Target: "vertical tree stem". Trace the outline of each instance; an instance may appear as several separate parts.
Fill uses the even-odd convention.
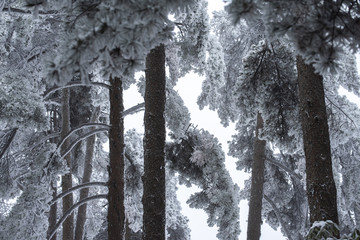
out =
[[[124,122],[121,114],[124,110],[123,101],[123,88],[121,79],[110,77],[111,88],[110,89],[110,118],[109,145],[110,154],[109,175],[108,214],[107,218],[108,222],[108,240],[114,240],[123,239],[124,233],[125,218],[124,195]]]
[[[70,120],[69,93],[69,89],[62,89],[62,123],[61,138],[65,137],[70,130]],[[74,235],[74,214],[70,214],[66,219],[63,224],[63,240],[72,240]],[[71,155],[69,154],[64,158],[68,167],[70,172],[62,176],[62,182],[61,184],[63,193],[67,190],[72,187],[71,159]],[[69,194],[63,198],[63,215],[72,207],[73,203],[73,194]],[[63,145],[61,149],[62,152],[66,150],[69,144],[68,139]]]
[[[165,50],[164,45],[160,45],[152,50],[148,55],[146,61],[146,76],[145,99],[145,108],[144,123],[145,127],[144,142],[144,176],[143,174],[144,191],[142,200],[144,209],[143,222],[143,240],[165,240],[165,210],[166,206],[165,193],[165,133],[166,135],[164,114],[166,93],[165,88],[166,81],[165,76]]]
[[[298,55],[297,63],[299,87],[300,109],[303,133],[304,149],[306,161],[306,184],[310,213],[310,222],[330,220],[338,224],[338,218],[336,194],[336,188],[333,176],[329,134],[326,111],[325,98],[323,83],[323,79],[321,75],[315,73],[315,69],[310,65],[306,64],[302,58]]]
[[[254,145],[254,153],[252,167],[251,190],[249,204],[248,224],[247,233],[247,240],[260,240],[262,216],[261,215],[262,207],[263,191],[264,179],[265,157],[265,153],[266,141],[259,139],[259,132],[263,127],[264,125],[262,117],[260,113],[257,114],[256,137]]]

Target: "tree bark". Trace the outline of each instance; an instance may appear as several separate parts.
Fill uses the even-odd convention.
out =
[[[90,182],[91,177],[92,173],[92,161],[94,153],[95,139],[95,135],[91,135],[87,140],[86,143],[85,158],[83,175],[82,179],[82,183],[86,183]],[[83,240],[85,221],[86,223],[86,217],[87,203],[82,205],[81,205],[78,210],[76,225],[75,230],[75,240]],[[79,201],[80,201],[88,197],[89,192],[89,188],[84,188],[80,190],[80,197]],[[94,123],[98,117],[99,115],[100,108],[98,106],[94,111],[92,116],[90,120],[90,122]]]
[[[307,192],[310,214],[310,222],[330,220],[338,225],[338,220],[336,188],[333,176],[329,133],[327,119],[324,90],[323,83],[323,79],[321,75],[315,73],[313,66],[306,64],[302,58],[298,55],[297,63],[299,87],[300,111],[302,124],[304,148],[306,163],[306,178]]]
[[[54,228],[56,224],[57,216],[57,203],[51,204],[48,218],[48,222],[49,224],[47,234],[51,234],[50,233]],[[51,124],[52,122],[52,132],[56,132],[59,130],[58,127],[58,118],[57,109],[53,109],[52,114],[52,119]],[[51,183],[51,187],[53,191],[53,193],[52,195],[54,199],[57,195],[57,185],[56,181],[55,181]],[[57,236],[55,233],[52,238],[49,240],[57,240]],[[50,141],[53,143],[55,143],[59,140],[57,139],[52,139]]]
[[[62,96],[62,125],[61,136],[63,139],[70,130],[70,120],[69,93],[69,89],[63,89]],[[63,222],[63,240],[72,240],[74,235],[74,215],[73,213]],[[69,154],[64,158],[66,163],[69,168],[70,172],[62,176],[61,184],[63,193],[67,190],[72,187],[72,177],[71,168],[72,170],[71,161],[71,155]],[[72,207],[73,203],[73,194],[69,194],[63,198],[63,215]],[[65,152],[69,144],[69,140],[66,140],[64,144],[62,145],[61,152]]]
[[[261,213],[262,209],[263,189],[264,181],[265,155],[266,141],[259,138],[259,131],[262,129],[264,125],[262,117],[260,113],[257,114],[256,137],[254,145],[254,151],[252,167],[251,191],[250,195],[249,208],[248,219],[247,236],[247,240],[260,240],[262,218]]]
[[[50,234],[51,230],[55,227],[57,218],[57,203],[55,203],[51,205],[50,208],[48,220],[49,224],[47,234]],[[51,186],[53,190],[53,195],[52,193],[53,198],[57,196],[57,190],[56,183],[52,183]],[[54,234],[52,238],[49,240],[56,240],[57,238],[56,234]]]
[[[123,101],[123,92],[122,81],[118,78],[114,78],[110,77],[111,88],[110,89],[110,123],[109,140],[110,162],[108,170],[109,172],[109,182],[108,205],[108,214],[107,218],[108,222],[108,240],[114,240],[123,239],[124,235],[125,218],[124,195],[124,122],[121,114],[124,110]]]
[[[144,142],[144,164],[143,187],[144,189],[142,201],[144,210],[143,221],[143,240],[165,240],[165,227],[166,217],[165,212],[166,206],[165,191],[165,138],[166,132],[164,115],[166,94],[165,89],[166,80],[165,77],[165,49],[163,44],[151,50],[146,59],[146,75],[145,98],[145,108],[144,123],[145,127]]]

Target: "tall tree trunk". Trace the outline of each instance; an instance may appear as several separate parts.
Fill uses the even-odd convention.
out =
[[[110,77],[111,88],[110,89],[110,118],[109,145],[110,154],[109,175],[108,212],[107,221],[108,219],[108,240],[122,240],[124,236],[125,217],[124,196],[124,123],[123,118],[121,115],[124,109],[123,104],[123,92],[122,81],[118,78],[114,78]]]
[[[165,51],[163,44],[151,50],[146,59],[146,76],[145,99],[145,108],[144,123],[145,127],[144,142],[144,164],[143,187],[144,189],[142,201],[144,210],[143,221],[143,240],[165,240],[166,205],[165,192],[165,138],[166,132],[164,115],[166,94],[165,89],[166,80],[165,75]]]
[[[69,97],[69,89],[65,88],[62,91],[62,125],[61,136],[63,139],[70,130],[70,120]],[[74,235],[74,214],[70,214],[63,224],[63,240],[72,240]],[[61,184],[63,193],[72,187],[72,177],[71,168],[72,170],[71,161],[71,156],[69,153],[65,158],[66,163],[69,168],[70,172],[62,176]],[[73,193],[63,197],[63,214],[65,214],[69,208],[71,208],[73,204]],[[63,152],[68,148],[69,142],[68,140],[62,145],[61,152]]]
[[[57,216],[57,204],[55,201],[50,207],[49,215],[48,218],[48,222],[49,224],[47,234],[50,234],[51,232],[54,228],[56,224]],[[57,132],[59,130],[58,127],[58,118],[57,109],[54,108],[52,111],[52,130],[53,132]],[[51,183],[51,187],[53,191],[52,197],[55,198],[57,195],[57,185],[56,181]],[[56,232],[53,237],[49,240],[56,240],[57,238]],[[49,140],[53,143],[55,143],[59,140],[57,139],[55,139]]]
[[[299,87],[300,109],[303,133],[304,150],[306,161],[306,182],[307,192],[310,214],[310,222],[313,223],[316,221],[330,220],[338,224],[338,219],[336,189],[335,183],[333,178],[332,165],[329,134],[326,111],[325,99],[323,83],[323,79],[321,75],[315,73],[313,66],[306,64],[302,58],[298,55],[297,63]]]
[[[51,232],[54,228],[56,224],[57,216],[57,203],[55,203],[51,205],[50,208],[48,220],[49,224],[47,234],[50,234]],[[51,186],[52,184],[51,189],[52,187],[53,191],[52,197],[55,198],[57,195],[57,190],[56,183],[53,183],[52,181]],[[57,238],[56,232],[50,240],[56,240]]]
[[[92,161],[94,153],[95,139],[95,135],[91,135],[87,140],[86,143],[85,158],[83,175],[82,179],[82,183],[86,183],[90,182],[91,177],[92,173]],[[75,231],[75,240],[83,240],[85,221],[86,223],[86,216],[87,204],[84,204],[79,207],[78,211],[76,224]],[[84,188],[80,190],[80,196],[79,201],[80,201],[88,197],[89,192],[89,188]],[[100,108],[98,106],[94,111],[90,121],[92,123],[96,122],[97,119],[99,115]]]
[[[249,208],[248,219],[247,236],[247,240],[259,240],[261,233],[261,225],[262,219],[261,215],[263,194],[264,176],[265,160],[265,155],[266,141],[259,139],[259,132],[263,127],[264,125],[262,117],[260,113],[257,114],[256,137],[254,147],[254,151],[252,167],[251,191],[250,195]]]

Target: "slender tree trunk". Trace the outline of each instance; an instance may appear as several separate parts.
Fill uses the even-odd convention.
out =
[[[91,135],[87,140],[86,143],[85,158],[83,175],[82,179],[82,183],[86,183],[90,182],[91,177],[92,173],[92,161],[94,153],[95,139],[95,135]],[[79,207],[78,211],[76,224],[75,231],[75,240],[83,240],[85,221],[86,223],[86,216],[87,204],[84,204]],[[84,188],[80,190],[80,197],[79,201],[80,201],[88,197],[89,192],[89,188]],[[99,115],[100,108],[98,106],[94,111],[92,116],[90,120],[90,122],[94,123],[98,117]]]
[[[303,133],[304,150],[306,161],[306,178],[307,194],[310,212],[310,222],[313,223],[316,221],[330,220],[338,224],[338,219],[336,189],[335,183],[333,178],[332,165],[329,134],[326,111],[325,99],[323,83],[323,79],[321,75],[315,73],[314,68],[310,65],[305,64],[304,60],[298,56],[297,63],[299,87],[300,109]]]
[[[64,88],[62,94],[62,125],[61,136],[63,139],[70,130],[70,120],[69,97],[69,89]],[[72,240],[74,235],[74,214],[70,214],[63,224],[63,240]],[[70,172],[62,176],[62,182],[61,184],[63,193],[72,187],[72,177],[71,168],[72,170],[71,161],[71,156],[69,153],[65,158],[66,163],[69,168]],[[63,198],[63,214],[65,214],[69,208],[71,208],[73,204],[73,194],[71,193]],[[66,150],[69,144],[68,140],[62,145],[62,152]]]
[[[165,133],[166,135],[164,114],[166,94],[165,89],[165,54],[164,45],[160,45],[152,50],[148,55],[146,61],[146,76],[145,99],[145,108],[144,123],[145,127],[144,142],[144,164],[143,187],[144,189],[142,201],[144,210],[143,221],[143,240],[165,240],[165,225],[166,219],[165,210],[166,206],[165,191]]]
[[[259,240],[261,233],[261,225],[262,219],[261,215],[263,194],[264,176],[265,160],[265,155],[266,141],[259,139],[259,132],[263,127],[264,123],[262,117],[260,113],[258,113],[257,118],[256,133],[256,137],[254,147],[254,153],[252,167],[251,191],[250,195],[249,208],[248,221],[247,236],[247,240]]]
[[[355,224],[357,225],[355,225],[357,229],[360,229],[360,207],[359,203],[354,203],[354,208]]]
[[[124,236],[125,218],[124,195],[124,123],[123,118],[121,115],[124,109],[123,104],[123,94],[122,81],[118,78],[110,78],[111,87],[110,90],[110,118],[109,145],[110,154],[109,175],[108,211],[107,221],[108,219],[108,240],[122,240]]]
[[[50,208],[48,220],[49,224],[47,234],[51,234],[50,233],[55,226],[56,225],[57,215],[57,203],[55,203],[51,205]],[[56,183],[51,183],[53,191],[52,197],[55,198],[57,195],[57,190]],[[49,240],[55,240],[57,239],[57,235],[55,233],[54,236]]]
[[[53,203],[50,207],[50,209],[48,219],[49,224],[47,234],[50,234],[51,232],[54,228],[56,224],[57,216],[57,203]],[[52,131],[54,132],[58,131],[58,115],[56,109],[53,109],[52,114]],[[51,183],[51,187],[53,191],[52,197],[55,198],[57,195],[57,185],[56,181]],[[57,235],[55,233],[54,236],[49,240],[55,240],[57,239]],[[56,143],[58,140],[56,139],[51,140],[52,143]]]

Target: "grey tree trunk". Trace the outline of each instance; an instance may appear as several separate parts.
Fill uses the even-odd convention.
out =
[[[95,141],[95,135],[91,135],[87,140],[86,143],[85,158],[83,175],[82,179],[82,183],[86,183],[90,182],[91,177],[92,173],[92,162],[94,153]],[[84,204],[79,207],[77,217],[75,231],[75,240],[83,240],[85,221],[86,223],[86,216],[87,204]],[[80,191],[80,196],[79,201],[80,201],[88,197],[89,193],[89,188],[82,188]],[[91,123],[97,122],[96,121],[99,115],[100,109],[98,106],[94,111],[90,120]]]
[[[360,207],[359,203],[355,203],[354,206],[354,210],[355,220],[356,228],[359,229],[360,229]]]
[[[264,176],[265,160],[266,156],[265,155],[266,141],[259,139],[259,132],[264,126],[263,120],[261,114],[259,113],[257,114],[256,137],[254,145],[254,153],[252,167],[251,191],[250,195],[249,206],[248,220],[247,235],[247,240],[260,240],[261,231],[262,215],[261,217],[263,194]]]
[[[51,232],[54,228],[56,224],[57,216],[57,203],[55,203],[51,205],[50,208],[48,219],[49,224],[47,234],[50,234]],[[51,128],[53,132],[57,132],[59,130],[58,127],[58,118],[57,109],[53,109],[52,114],[52,126]],[[52,182],[51,185],[51,187],[53,191],[52,197],[55,198],[57,195],[57,189],[56,182]],[[56,232],[53,237],[49,240],[56,240],[57,238]],[[57,141],[57,139],[52,139],[51,142],[56,143]]]
[[[306,64],[302,58],[298,56],[297,63],[299,87],[300,110],[303,134],[304,149],[306,161],[306,184],[310,215],[310,222],[313,223],[316,221],[330,220],[338,224],[338,220],[336,188],[333,176],[329,133],[327,119],[323,81],[323,77],[315,72],[313,66]]]
[[[123,101],[123,88],[121,79],[117,78],[110,78],[111,87],[110,90],[110,122],[109,141],[110,161],[108,170],[109,172],[109,178],[108,185],[109,183],[108,202],[108,214],[107,218],[108,222],[108,240],[122,240],[124,236],[125,218],[124,195],[124,123],[123,118],[121,115],[124,110]]]
[[[57,214],[57,203],[55,203],[51,205],[50,208],[48,220],[49,223],[48,230],[47,234],[51,234],[50,233],[54,228],[56,224]],[[55,186],[53,182],[52,184],[53,193],[52,196],[54,199],[57,195],[57,189],[56,184]],[[55,233],[52,238],[49,240],[55,240],[57,239],[57,235]]]
[[[145,99],[145,108],[144,123],[145,127],[144,142],[144,164],[143,187],[144,189],[142,201],[144,210],[143,221],[143,240],[165,240],[166,205],[165,192],[165,133],[166,135],[164,114],[166,97],[165,86],[166,82],[165,75],[165,49],[163,44],[151,50],[146,59],[146,76]]]
[[[66,88],[62,90],[62,121],[61,136],[63,139],[70,130],[70,120],[69,97],[69,89]],[[61,180],[62,192],[66,191],[72,187],[72,177],[71,168],[72,170],[71,161],[71,155],[67,154],[64,159],[66,163],[70,170],[70,172],[62,176]],[[63,224],[63,240],[72,240],[74,236],[74,214],[70,214]],[[69,208],[71,208],[73,204],[73,195],[72,193],[62,198],[63,205],[63,214],[65,215]],[[68,148],[69,142],[67,139],[61,148],[61,152],[63,152]]]

